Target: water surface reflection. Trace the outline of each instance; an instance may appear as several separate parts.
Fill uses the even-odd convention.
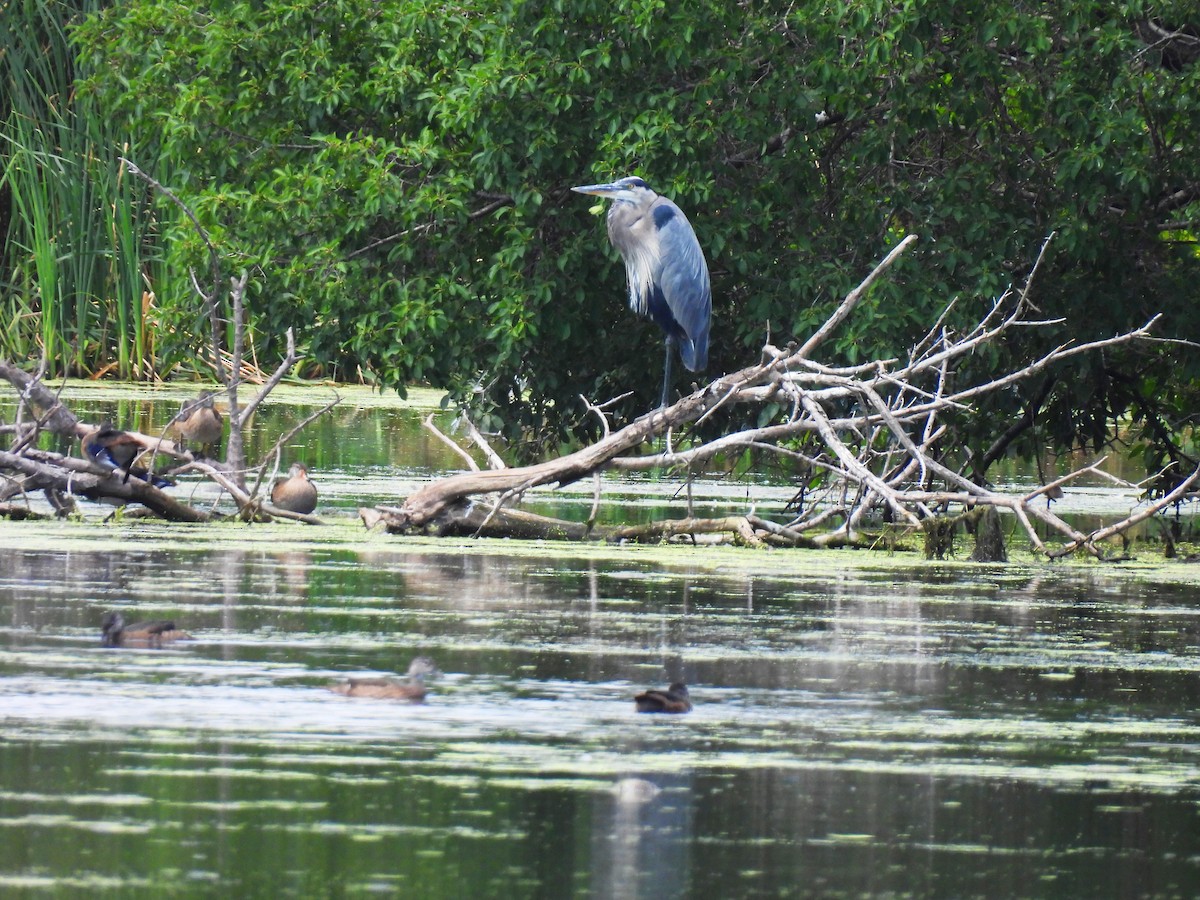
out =
[[[636,547],[595,557],[481,550],[480,545],[367,539],[360,548],[295,540],[295,530],[233,532],[189,545],[153,528],[49,526],[39,549],[26,526],[0,525],[0,539],[12,538],[0,569],[0,888],[52,892],[90,890],[304,896],[381,891],[436,896],[603,896],[1183,896],[1200,889],[1196,848],[1199,757],[1197,619],[1186,590],[1062,569],[931,569],[911,577],[843,566],[830,554],[807,576],[755,571],[736,550],[678,554],[671,569]],[[426,705],[345,699],[324,687],[351,672],[402,672],[415,653],[432,654],[444,672]],[[101,650],[98,621],[109,608],[185,624],[197,640],[159,651]],[[636,716],[630,699],[636,689],[680,678],[692,685],[697,710],[688,716]]]

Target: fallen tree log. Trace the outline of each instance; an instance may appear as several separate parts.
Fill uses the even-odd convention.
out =
[[[720,381],[716,390],[710,388],[692,395],[670,407],[648,413],[601,441],[570,454],[530,466],[460,473],[425,485],[405,500],[401,507],[385,507],[396,529],[422,529],[437,519],[452,504],[469,497],[498,493],[506,498],[519,496],[533,487],[548,484],[570,484],[605,468],[614,457],[631,450],[671,428],[693,421],[722,402],[724,397]]]
[[[737,543],[749,546],[761,546],[765,543],[746,516],[733,516],[714,519],[691,518],[659,521],[633,526],[606,526],[568,521],[511,508],[490,506],[483,502],[459,501],[444,506],[435,521],[430,522],[425,531],[439,536],[492,537],[532,540],[602,541],[611,543],[628,542],[659,542],[678,537],[693,537],[698,534],[727,534]],[[382,527],[390,533],[412,533],[413,527],[400,517],[397,507],[359,508],[359,515],[367,528]]]
[[[99,474],[91,470],[85,461],[55,454],[37,453],[38,459],[29,453],[21,455],[0,451],[0,469],[22,474],[26,480],[22,491],[50,491],[64,495],[76,495],[99,501],[114,501],[118,503],[139,503],[166,519],[178,521],[197,522],[209,521],[210,517],[207,513],[180,502],[154,486],[136,478],[123,479],[107,473]]]

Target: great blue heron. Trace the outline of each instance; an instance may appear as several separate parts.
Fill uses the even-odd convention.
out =
[[[572,187],[572,191],[603,197],[613,201],[607,214],[607,228],[610,241],[620,253],[626,266],[630,308],[640,315],[652,317],[666,335],[666,350],[661,405],[666,407],[670,389],[673,346],[677,348],[684,366],[691,371],[699,371],[706,367],[711,313],[711,286],[706,260],[689,221],[674,202],[655,193],[640,177],[632,176],[611,183]]]

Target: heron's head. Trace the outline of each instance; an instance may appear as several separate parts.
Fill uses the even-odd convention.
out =
[[[607,184],[599,184],[571,187],[572,191],[580,193],[593,195],[613,200],[636,204],[646,203],[653,200],[657,196],[641,177],[629,176]]]

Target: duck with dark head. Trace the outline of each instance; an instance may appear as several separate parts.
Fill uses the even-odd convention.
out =
[[[651,689],[634,696],[637,712],[642,713],[684,713],[689,712],[693,709],[688,690],[683,682],[672,683],[667,690]]]
[[[146,448],[140,440],[127,432],[114,428],[110,423],[106,422],[88,432],[80,439],[84,453],[93,463],[110,473],[123,472],[125,482],[131,476],[147,482],[158,488],[171,486],[172,482],[144,469],[132,467],[134,462]]]
[[[410,663],[405,681],[389,677],[352,678],[329,687],[330,691],[350,697],[403,700],[410,702],[422,702],[428,693],[424,679],[440,674],[434,662],[427,656],[418,656]]]
[[[103,647],[112,648],[124,647],[147,648],[160,648],[165,645],[182,640],[193,640],[192,635],[176,627],[173,620],[152,620],[126,625],[123,617],[120,612],[110,611],[103,617],[101,638]]]

